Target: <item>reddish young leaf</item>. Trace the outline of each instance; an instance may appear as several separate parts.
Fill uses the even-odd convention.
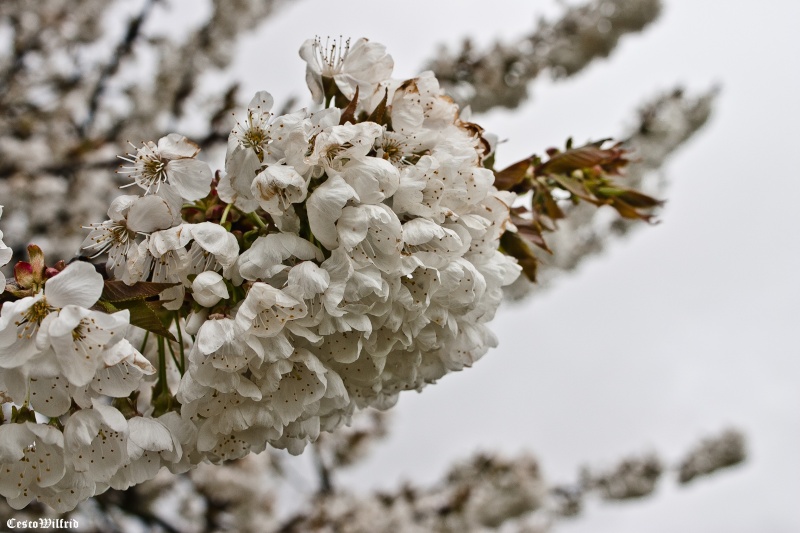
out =
[[[516,258],[523,272],[530,281],[535,282],[538,265],[538,261],[531,248],[519,234],[510,232],[505,232],[501,238],[501,248],[506,254]]]
[[[538,166],[536,170],[536,175],[563,174],[569,175],[576,170],[586,169],[597,166],[601,168],[604,173],[617,174],[629,161],[624,157],[628,152],[617,144],[607,149],[600,148],[604,140],[577,148],[571,149],[555,154],[547,161]]]
[[[354,96],[347,106],[342,112],[339,125],[343,125],[349,122],[354,125],[357,122],[355,116],[356,109],[358,101],[359,93],[359,89],[357,85]]]
[[[500,171],[495,171],[495,186],[500,190],[511,190],[522,182],[528,174],[534,158],[530,157],[513,164],[506,168]]]
[[[388,89],[386,89],[385,93],[383,98],[372,112],[367,119],[367,121],[385,125],[385,116],[387,108],[388,98]]]
[[[552,252],[547,245],[543,235],[543,226],[536,220],[530,220],[521,218],[513,214],[510,221],[517,227],[518,233],[521,236],[530,243],[552,254]]]

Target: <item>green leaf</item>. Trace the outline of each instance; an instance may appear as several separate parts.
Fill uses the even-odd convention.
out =
[[[157,313],[163,310],[163,302],[159,301],[149,301],[142,299],[136,300],[129,300],[117,302],[115,307],[119,310],[127,309],[130,313],[130,323],[133,325],[156,334],[173,341],[178,341],[160,319]]]
[[[636,208],[650,208],[662,205],[664,202],[645,194],[631,189],[627,189],[612,187],[601,187],[597,191],[606,196],[615,197]]]
[[[598,201],[611,206],[624,218],[629,219],[639,219],[652,223],[653,215],[639,211],[642,209],[649,209],[663,204],[663,202],[644,194],[634,190],[617,187],[611,184],[597,186],[595,191]]]
[[[156,296],[165,290],[180,284],[179,282],[171,283],[137,282],[132,285],[128,285],[121,281],[117,280],[106,280],[104,283],[104,288],[100,299],[109,302],[120,302],[140,299],[144,299]]]
[[[548,176],[555,181],[569,192],[578,197],[592,203],[597,203],[597,200],[586,187],[582,180],[570,176],[559,174],[553,174]]]

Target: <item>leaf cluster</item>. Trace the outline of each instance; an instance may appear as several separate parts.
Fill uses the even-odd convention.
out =
[[[614,178],[622,175],[626,166],[630,163],[629,152],[619,143],[604,147],[610,139],[605,139],[574,148],[570,139],[563,150],[552,148],[546,151],[546,159],[534,155],[517,162],[502,170],[494,172],[497,189],[529,196],[528,204],[514,207],[511,214],[511,222],[516,226],[517,232],[505,232],[501,240],[501,250],[517,259],[527,278],[534,282],[540,260],[533,250],[537,248],[548,253],[553,253],[545,239],[545,233],[557,231],[557,221],[566,218],[570,207],[582,202],[596,206],[609,206],[625,219],[640,220],[651,223],[655,222],[652,210],[664,202],[617,183]]]

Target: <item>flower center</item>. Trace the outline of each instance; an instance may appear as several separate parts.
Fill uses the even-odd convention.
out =
[[[328,39],[323,47],[320,37],[317,37],[314,44],[318,56],[322,77],[332,77],[336,74],[341,71],[342,65],[349,51],[350,43],[349,37],[343,45],[335,39],[330,44]]]
[[[166,171],[167,161],[163,160],[156,147],[153,143],[144,143],[142,147],[138,149],[136,154],[127,154],[127,156],[117,156],[121,159],[130,163],[132,165],[120,167],[119,173],[132,175],[135,183],[146,189],[146,193],[150,193],[151,188],[155,187],[157,193],[161,183],[167,181],[167,173]]]
[[[165,163],[160,158],[152,157],[148,157],[142,161],[142,176],[143,180],[152,183],[156,183],[162,181],[166,181]]]
[[[266,132],[260,126],[251,124],[249,128],[245,130],[242,136],[242,142],[243,146],[254,150],[257,154],[263,152],[263,146],[267,144],[269,138]]]
[[[24,338],[31,339],[36,332],[46,316],[56,309],[49,305],[43,296],[41,299],[30,306],[27,310],[22,313],[22,320],[15,322],[16,326],[21,329],[18,334],[18,338]]]

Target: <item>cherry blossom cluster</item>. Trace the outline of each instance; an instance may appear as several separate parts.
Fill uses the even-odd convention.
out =
[[[306,40],[299,53],[307,65],[307,82],[318,109],[274,116],[272,95],[259,91],[229,136],[224,172],[215,173],[197,157],[200,147],[177,133],[133,148],[120,169],[140,191],[112,201],[106,221],[89,225],[81,259],[106,259],[105,266],[83,260],[47,267],[40,249],[30,246],[30,261],[17,263],[0,316],[0,384],[5,422],[0,427],[0,493],[18,509],[36,498],[61,511],[112,487],[120,490],[153,478],[163,466],[180,473],[200,463],[236,459],[272,446],[298,454],[321,433],[346,425],[357,408],[391,408],[402,391],[417,390],[473,363],[497,342],[487,326],[502,299],[502,290],[520,275],[516,260],[498,250],[500,238],[511,226],[509,210],[515,194],[495,189],[493,171],[483,166],[494,147],[481,128],[466,119],[429,71],[409,80],[390,79],[393,62],[383,46],[363,39],[330,45]],[[0,239],[0,262],[10,258]]]

